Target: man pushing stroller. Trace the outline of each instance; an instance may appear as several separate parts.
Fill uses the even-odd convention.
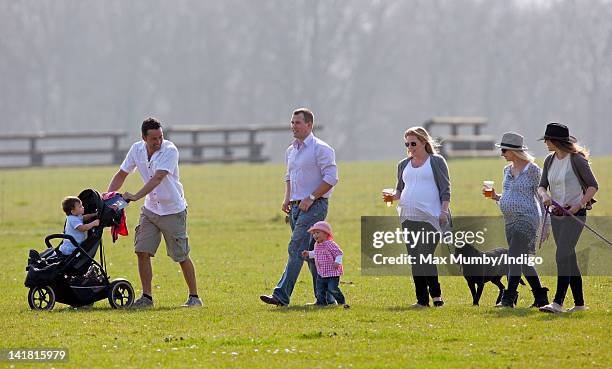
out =
[[[166,243],[167,255],[180,265],[190,293],[183,307],[195,307],[202,306],[202,302],[197,293],[195,268],[189,256],[190,251],[186,227],[187,217],[187,203],[184,196],[183,187],[179,180],[179,151],[172,142],[164,140],[161,123],[153,118],[148,118],[141,125],[142,140],[132,145],[119,169],[112,179],[108,189],[109,192],[118,191],[128,175],[137,169],[145,184],[135,195],[125,191],[123,198],[128,201],[136,201],[145,197],[134,239],[135,253],[137,254],[139,275],[142,283],[142,296],[134,302],[133,307],[138,308],[153,307],[152,286],[152,272],[151,257],[155,256],[163,235]]]

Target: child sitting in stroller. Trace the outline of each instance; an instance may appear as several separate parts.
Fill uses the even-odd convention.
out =
[[[64,234],[72,236],[79,245],[87,238],[87,233],[91,228],[99,226],[100,222],[98,219],[88,223],[84,223],[98,216],[96,213],[84,215],[85,210],[81,201],[78,197],[68,196],[62,202],[62,208],[67,216],[64,228]],[[64,255],[71,255],[77,247],[68,239],[64,239],[62,243],[59,247],[59,251]]]
[[[46,250],[40,253],[32,248],[29,253],[28,264],[26,268],[27,274],[24,284],[28,289],[28,305],[35,310],[52,310],[56,302],[76,307],[86,306],[107,298],[112,308],[125,308],[130,306],[134,300],[134,292],[130,282],[122,278],[110,279],[107,272],[105,255],[102,243],[103,229],[107,227],[115,228],[120,225],[125,228],[125,209],[127,202],[118,194],[107,194],[103,196],[93,189],[86,189],[80,193],[78,197],[66,197],[62,203],[62,207],[67,216],[63,234],[50,234],[45,239]],[[53,246],[51,240],[62,239],[60,247]],[[119,232],[112,232],[113,240],[116,240],[116,233],[125,234]],[[93,258],[99,253],[99,262]]]

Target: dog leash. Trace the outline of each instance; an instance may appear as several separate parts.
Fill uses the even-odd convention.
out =
[[[575,220],[580,224],[589,230],[610,246],[612,246],[612,243],[594,229],[588,225],[586,223],[563,207],[558,203],[552,200],[552,204],[557,208],[561,210],[563,214],[571,217]],[[546,225],[546,217],[550,215],[550,210],[546,206],[546,212],[544,217],[543,228],[543,232]],[[542,238],[540,238],[540,243],[539,247],[541,248],[542,242]]]
[[[544,215],[542,225],[542,229],[540,234],[540,238],[539,242],[538,249],[541,249],[544,239],[543,237],[547,224],[548,217],[550,213],[548,207],[544,207]]]

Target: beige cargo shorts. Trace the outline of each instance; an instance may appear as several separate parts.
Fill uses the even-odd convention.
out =
[[[188,237],[186,229],[186,225],[187,209],[179,213],[160,216],[143,207],[141,209],[139,223],[135,229],[135,235],[134,242],[135,252],[144,252],[154,256],[160,244],[162,234],[166,245],[167,255],[176,262],[180,262],[185,261],[188,257],[190,249],[188,243]]]

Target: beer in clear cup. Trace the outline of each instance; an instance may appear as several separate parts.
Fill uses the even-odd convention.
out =
[[[484,196],[487,198],[492,198],[494,181],[490,181],[486,180],[488,181],[483,181],[484,189]]]
[[[389,207],[392,205],[394,196],[395,194],[395,189],[391,188],[387,188],[382,190],[383,194],[385,203],[386,203],[387,207]]]

